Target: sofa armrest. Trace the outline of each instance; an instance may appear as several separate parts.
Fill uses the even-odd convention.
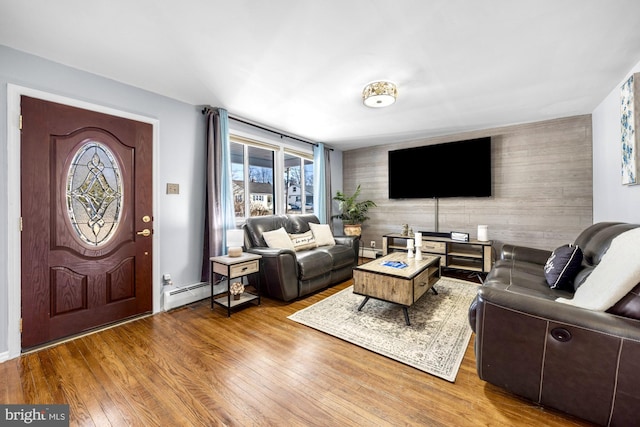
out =
[[[558,302],[552,299],[548,299],[512,292],[507,290],[483,286],[478,291],[476,306],[477,315],[476,320],[476,332],[481,334],[481,324],[484,320],[482,314],[486,312],[485,307],[489,305],[506,309],[527,316],[531,316],[551,322],[560,323],[626,338],[640,341],[640,321],[615,315],[605,312],[590,310]],[[517,328],[516,324],[510,327]]]
[[[335,239],[336,244],[345,245],[351,247],[355,247],[353,246],[359,245],[360,237],[361,236],[334,236],[334,241]]]
[[[545,265],[552,252],[551,251],[533,248],[523,246],[519,246],[508,244],[506,244],[501,248],[500,259],[510,261],[527,262],[541,265]]]
[[[266,290],[268,295],[286,301],[293,300],[299,296],[299,290],[298,281],[299,269],[296,255],[294,251],[289,249],[266,248],[262,247],[249,248],[247,252],[262,255],[260,274],[261,286]]]
[[[354,266],[357,266],[358,264],[359,251],[361,236],[334,236],[334,239],[337,244],[348,246],[352,248],[354,253]]]
[[[279,256],[285,254],[291,255],[295,257],[295,253],[293,250],[289,249],[270,248],[266,247],[252,247],[247,250],[247,252],[256,254],[260,255],[264,257],[274,257]]]

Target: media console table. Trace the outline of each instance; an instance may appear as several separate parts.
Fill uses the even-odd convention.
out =
[[[424,255],[440,256],[440,267],[450,268],[474,272],[488,273],[491,270],[493,261],[492,256],[492,241],[488,241],[470,240],[466,242],[454,240],[449,238],[430,236],[423,233],[421,250]],[[383,255],[398,251],[407,251],[407,240],[414,239],[414,236],[404,236],[400,234],[388,234],[383,236]]]

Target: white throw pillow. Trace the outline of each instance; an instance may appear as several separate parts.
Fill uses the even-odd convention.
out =
[[[294,246],[288,234],[285,229],[282,227],[272,231],[264,232],[263,237],[268,247],[270,248],[287,249],[294,250]]]
[[[330,228],[328,224],[323,224],[309,223],[309,226],[315,238],[317,246],[331,246],[335,245],[335,241],[332,233]]]
[[[295,251],[298,251],[310,249],[317,247],[317,244],[314,236],[312,232],[308,231],[309,232],[298,234],[288,234],[291,240]]]
[[[573,299],[558,298],[556,301],[588,309],[599,311],[604,311],[612,307],[640,282],[640,228],[636,228],[620,234],[612,240],[610,246],[603,256],[600,262],[583,283],[575,292]]]

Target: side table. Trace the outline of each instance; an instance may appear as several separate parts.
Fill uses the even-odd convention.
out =
[[[210,278],[211,288],[211,309],[217,304],[227,308],[228,317],[231,317],[231,308],[249,303],[253,301],[260,305],[260,279],[258,274],[256,287],[256,291],[252,292],[245,290],[239,299],[233,299],[229,288],[232,279],[241,278],[250,274],[259,272],[261,255],[246,253],[244,251],[240,257],[219,256],[210,258],[211,268],[211,274]],[[214,273],[227,277],[227,284],[222,291],[215,293],[214,288]]]

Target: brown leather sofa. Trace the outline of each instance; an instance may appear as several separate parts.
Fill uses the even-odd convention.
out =
[[[276,230],[282,227],[290,234],[300,234],[310,231],[309,222],[319,224],[318,218],[311,214],[302,214],[298,215],[273,215],[248,218],[243,227],[245,231],[245,248],[248,252],[262,255],[260,275],[261,287],[269,296],[280,300],[289,301],[304,296],[333,284],[340,283],[351,278],[353,269],[357,265],[360,236],[333,236],[336,244],[332,246],[320,246],[309,250],[297,251],[286,249],[269,248],[262,235],[266,232]]]
[[[478,375],[482,379],[542,405],[554,408],[601,425],[624,426],[637,425],[640,398],[640,284],[606,312],[593,311],[554,301],[559,297],[572,298],[572,291],[551,289],[547,284],[543,268],[551,252],[532,248],[504,245],[498,260],[488,275],[469,311],[469,321],[475,333],[475,349]],[[615,236],[640,225],[621,223],[597,223],[584,230],[575,241],[584,255],[581,267],[572,284],[575,291],[597,265]]]

